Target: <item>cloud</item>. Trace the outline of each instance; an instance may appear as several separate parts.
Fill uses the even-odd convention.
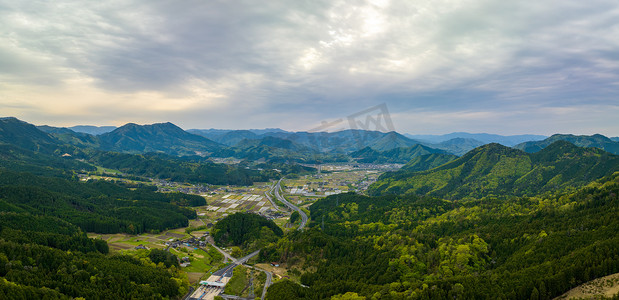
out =
[[[88,111],[105,112],[100,119],[117,120],[114,115],[164,121],[158,118],[175,117],[195,127],[271,127],[279,124],[303,129],[297,122],[309,123],[341,116],[384,102],[397,113],[429,111],[448,116],[461,113],[472,116],[488,111],[520,111],[524,108],[584,107],[590,104],[615,108],[619,75],[619,4],[609,0],[580,1],[572,0],[532,1],[448,0],[296,1],[269,1],[258,4],[254,1],[120,1],[90,2],[65,0],[53,1],[20,1],[0,0],[0,86],[6,87],[0,94],[2,104],[29,96],[28,103],[46,109],[52,101],[69,108],[79,101],[74,118]],[[215,124],[203,120],[212,110],[220,110],[209,119],[224,122]],[[71,119],[69,109],[59,119]],[[472,118],[467,122],[490,123]],[[518,114],[519,118],[527,119],[527,114]]]

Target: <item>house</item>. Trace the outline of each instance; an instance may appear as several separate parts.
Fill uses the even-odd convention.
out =
[[[274,267],[279,267],[279,263],[275,262],[271,262],[270,265]]]

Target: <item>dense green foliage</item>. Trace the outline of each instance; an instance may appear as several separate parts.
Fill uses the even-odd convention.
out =
[[[289,223],[293,224],[298,221],[299,221],[301,217],[298,211],[293,211],[289,219]]]
[[[156,249],[152,249],[149,253],[149,258],[153,263],[157,264],[161,263],[168,267],[174,266],[178,267],[179,266],[179,262],[177,256],[165,250]]]
[[[429,195],[453,199],[474,198],[505,195],[530,196],[576,188],[619,170],[619,157],[595,148],[581,148],[564,141],[558,141],[538,152],[531,154],[497,144],[490,144],[480,147],[453,161],[431,170],[417,172],[405,170],[383,174],[367,191],[372,195],[387,194],[412,194]]]
[[[290,283],[275,284],[269,290],[269,299],[322,299],[352,291],[371,299],[527,299],[533,294],[540,299],[549,299],[591,279],[619,272],[619,202],[619,173],[568,195],[539,198],[521,198],[450,201],[412,195],[375,197],[347,194],[327,197],[311,206],[311,227],[308,231],[289,234],[261,252],[262,260],[276,260],[289,265],[297,265],[306,271],[301,277],[301,282],[310,288],[306,288]]]
[[[168,252],[160,250],[151,256],[155,259],[143,261],[124,256],[108,255],[108,247],[105,241],[98,239],[90,239],[76,226],[60,219],[47,216],[37,216],[21,213],[11,213],[1,212],[0,217],[0,280],[0,299],[68,299],[74,297],[83,297],[89,299],[108,299],[141,298],[161,299],[178,296],[187,290],[187,284],[179,270],[175,268],[168,269],[163,266],[178,265],[177,259]],[[157,257],[164,257],[162,266],[156,268]]]
[[[74,170],[94,171],[96,168],[86,163],[76,160],[68,158],[63,158],[57,154],[51,154],[37,153],[11,145],[0,144],[0,167],[15,171],[23,172],[27,172],[38,175],[52,176],[70,178],[74,175]]]
[[[215,224],[212,231],[212,236],[218,244],[229,246],[232,245],[237,246],[241,246],[249,251],[259,249],[269,243],[275,241],[283,235],[283,231],[274,222],[259,215],[248,213],[236,213],[226,217]]]
[[[99,165],[109,168],[116,169],[125,173],[180,182],[195,182],[217,184],[250,185],[254,180],[259,181],[267,181],[269,178],[263,178],[258,172],[242,168],[222,164],[218,164],[206,161],[198,162],[171,157],[166,155],[150,153],[151,154],[129,154],[109,152],[99,152],[89,159]]]
[[[414,172],[421,171],[429,170],[442,165],[451,161],[457,158],[457,156],[449,154],[439,153],[434,153],[415,157],[406,163],[401,169],[402,170]]]
[[[18,293],[40,293],[49,292],[45,288],[54,290],[54,298],[78,297],[83,297],[89,299],[117,299],[138,298],[161,299],[178,296],[183,290],[179,279],[175,278],[177,270],[173,269],[158,268],[127,256],[108,256],[96,253],[85,253],[77,251],[67,252],[43,246],[30,244],[22,244],[0,240],[0,276],[5,277],[0,281],[0,286],[10,286],[9,294]]]
[[[349,154],[351,157],[356,158],[358,163],[376,163],[380,164],[387,163],[406,163],[416,157],[438,153],[446,155],[445,151],[431,148],[418,144],[410,147],[401,147],[395,148],[385,151],[381,151],[375,150],[370,147],[367,147]]]
[[[11,117],[0,118],[0,144],[9,144],[32,151],[51,153],[56,148],[56,142],[54,138],[36,128],[35,126]]]
[[[115,233],[119,232],[136,233],[188,226],[188,219],[196,217],[195,211],[179,207],[168,202],[175,201],[181,198],[179,194],[167,194],[157,193],[147,189],[140,189],[132,190],[113,183],[103,181],[81,182],[52,177],[45,177],[24,173],[18,173],[0,169],[0,211],[27,212],[36,215],[56,216],[80,227],[85,231],[104,233]]]
[[[89,239],[78,227],[65,221],[53,217],[45,216],[38,216],[22,213],[10,213],[2,212],[0,215],[0,239],[23,244],[35,244],[65,250],[79,251],[84,253],[93,252],[108,253],[109,249],[107,243],[102,240]]]

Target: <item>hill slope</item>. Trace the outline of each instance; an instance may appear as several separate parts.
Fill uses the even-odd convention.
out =
[[[38,128],[31,124],[24,122],[12,117],[8,117],[6,118],[0,118],[0,143],[10,144],[22,148],[33,151],[53,152],[58,147],[58,141],[48,134],[38,129]]]
[[[458,158],[456,155],[443,153],[433,153],[415,157],[405,164],[401,169],[402,170],[415,172],[419,171],[423,171],[435,168],[451,161]]]
[[[435,153],[445,153],[445,151],[428,147],[418,144],[410,147],[400,147],[385,151],[381,151],[375,150],[370,147],[367,147],[349,154],[351,157],[356,158],[358,162],[363,163],[406,163],[412,159],[412,158]]]
[[[500,200],[478,199],[454,201],[411,195],[393,195],[378,197],[368,197],[349,193],[322,198],[310,206],[311,220],[308,229],[300,233],[289,234],[278,243],[269,246],[259,253],[267,261],[277,261],[290,270],[299,267],[305,271],[299,280],[305,287],[282,279],[269,288],[267,299],[362,299],[354,294],[370,299],[551,299],[586,281],[619,272],[619,220],[616,216],[619,212],[619,172],[567,195],[544,197],[514,197]]]
[[[211,152],[220,149],[221,145],[201,136],[188,133],[177,126],[169,122],[149,125],[139,125],[130,123],[118,128],[111,132],[99,135],[102,150],[112,150],[122,152],[134,153],[157,152],[161,152],[173,155],[194,155],[203,152]]]
[[[404,171],[384,174],[377,182],[370,186],[368,192],[374,195],[407,193],[422,194],[459,199],[470,197],[479,198],[492,195],[530,196],[570,188],[578,187],[619,170],[619,157],[596,148],[581,148],[564,141],[558,141],[538,152],[531,154],[497,144],[490,144],[482,146],[453,161],[434,169],[420,172]]]

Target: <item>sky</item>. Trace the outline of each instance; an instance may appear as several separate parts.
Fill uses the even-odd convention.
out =
[[[0,0],[0,116],[13,116],[34,124],[56,126],[146,124],[170,121],[184,128],[279,128],[298,131],[312,130],[335,122],[346,128],[351,117],[378,106],[397,132],[417,134],[440,134],[458,131],[506,134],[549,134],[558,133],[619,135],[619,2],[615,0],[521,0],[517,1],[471,0],[266,1],[208,0],[161,1],[153,0],[70,1],[60,0]]]

